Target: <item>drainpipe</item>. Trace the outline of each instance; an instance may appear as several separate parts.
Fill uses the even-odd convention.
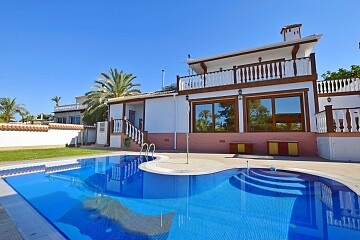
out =
[[[173,94],[174,102],[174,150],[178,149],[177,148],[177,140],[176,142],[177,136],[177,109],[178,111],[177,106],[176,96],[177,95]]]

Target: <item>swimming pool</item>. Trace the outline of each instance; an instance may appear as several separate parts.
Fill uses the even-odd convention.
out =
[[[346,237],[348,239],[360,239],[360,198],[350,189],[338,182],[329,179],[296,172],[284,171],[271,171],[267,169],[233,169],[211,174],[195,176],[178,176],[154,174],[138,170],[137,166],[139,161],[137,156],[112,156],[79,160],[79,163],[70,170],[52,168],[45,172],[5,178],[5,180],[50,222],[69,239],[236,239],[337,239]]]

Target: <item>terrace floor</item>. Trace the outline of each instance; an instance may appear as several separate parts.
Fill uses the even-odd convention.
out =
[[[153,162],[152,165],[146,166],[147,170],[163,174],[170,174],[181,175],[185,174],[194,175],[213,172],[224,169],[237,167],[238,168],[244,168],[248,166],[251,168],[261,167],[266,168],[274,166],[278,169],[299,171],[330,178],[341,182],[349,187],[360,196],[360,163],[346,162],[330,162],[320,158],[290,157],[281,157],[246,155],[222,154],[190,153],[188,164],[187,162],[186,153],[168,152],[161,152],[157,151],[156,155],[161,155],[159,162]],[[0,178],[0,239],[41,239],[65,239],[35,211],[18,195]],[[0,170],[15,166],[28,166],[36,163],[44,164],[48,166],[64,164],[64,162],[73,162],[80,158],[87,158],[93,156],[82,156],[80,157],[74,157],[31,160],[12,162],[0,162]],[[138,152],[125,152],[116,151],[101,155],[138,154]]]

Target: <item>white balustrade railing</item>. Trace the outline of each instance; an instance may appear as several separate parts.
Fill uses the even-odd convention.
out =
[[[125,134],[139,144],[143,144],[144,142],[144,134],[141,130],[137,128],[132,124],[128,121],[125,121]]]
[[[333,93],[349,92],[356,91],[360,91],[360,78],[350,78],[348,79],[325,80],[319,81],[317,83],[317,90],[318,94]]]
[[[122,124],[123,120],[121,119],[115,119],[113,122],[113,133],[121,133],[123,129],[122,128]]]
[[[86,105],[78,104],[68,104],[70,105],[66,105],[56,106],[54,108],[54,112],[64,111],[81,110],[86,109],[87,106]]]
[[[312,57],[301,58],[288,60],[278,60],[262,62],[246,65],[238,66],[232,69],[229,69],[203,74],[181,77],[179,77],[178,82],[180,91],[219,86],[230,85],[236,83],[256,82],[259,81],[269,80],[308,75],[312,75],[311,62]]]
[[[317,131],[319,133],[326,133],[327,131],[326,119],[326,115],[325,111],[323,111],[316,114]]]
[[[333,112],[333,120],[334,124],[335,132],[359,132],[359,118],[360,108],[353,108],[351,109],[334,109]]]
[[[360,107],[358,108],[333,109],[332,112],[333,128],[334,132],[360,132],[360,120],[359,122]],[[327,128],[326,113],[327,112],[323,111],[316,114],[316,118],[317,128],[318,133],[324,133],[329,132]]]

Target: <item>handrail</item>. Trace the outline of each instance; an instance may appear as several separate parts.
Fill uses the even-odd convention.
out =
[[[140,158],[141,162],[142,161],[141,156],[143,155],[141,155],[144,148],[146,145],[145,155],[144,155],[147,162],[148,160],[149,150],[150,152],[152,145],[153,147],[152,156],[152,160],[154,155],[155,149],[156,148],[154,143],[151,143],[150,145],[147,143],[143,143],[141,147],[140,154],[139,152]]]
[[[152,160],[154,155],[155,149],[156,148],[154,143],[151,143],[149,146],[149,152],[151,150],[151,146],[153,146],[152,156]]]
[[[143,143],[141,146],[141,149],[139,154],[141,163],[142,161],[141,155],[142,156],[141,154],[143,150],[145,145],[147,146],[146,150],[147,148],[148,150],[149,146],[147,143]],[[147,149],[145,152],[145,156],[144,154],[146,160],[147,160],[146,153],[147,153]]]

